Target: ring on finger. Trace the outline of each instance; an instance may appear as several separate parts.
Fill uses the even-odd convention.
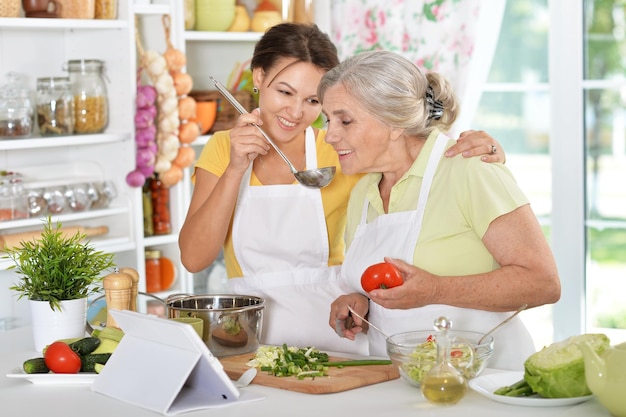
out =
[[[492,155],[496,153],[497,151],[497,147],[495,145],[491,145],[491,150],[490,154],[492,154]]]

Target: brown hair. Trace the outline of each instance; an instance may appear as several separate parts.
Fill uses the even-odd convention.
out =
[[[251,62],[251,68],[261,68],[267,73],[280,58],[295,58],[297,62],[308,62],[327,71],[338,65],[339,61],[337,50],[327,34],[323,32],[314,24],[283,23],[271,27],[256,44]]]

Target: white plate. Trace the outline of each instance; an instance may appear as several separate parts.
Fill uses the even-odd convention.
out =
[[[42,374],[26,374],[21,367],[14,369],[6,375],[9,378],[25,379],[34,384],[51,385],[91,385],[97,375],[96,373],[59,374],[52,373]]]
[[[523,378],[524,373],[520,371],[507,372],[484,375],[477,377],[469,382],[470,388],[482,395],[492,400],[503,403],[522,406],[544,407],[548,407],[572,405],[593,399],[593,395],[569,398],[544,398],[537,395],[526,397],[510,397],[493,394],[495,390],[501,387],[513,384]]]

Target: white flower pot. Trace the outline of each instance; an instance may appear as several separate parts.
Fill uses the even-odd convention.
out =
[[[52,310],[49,303],[50,302],[29,300],[31,311],[31,316],[35,349],[36,351],[41,352],[49,344],[59,339],[74,338],[84,337],[86,333],[85,329],[87,305],[87,298],[82,299],[61,301],[61,310]]]

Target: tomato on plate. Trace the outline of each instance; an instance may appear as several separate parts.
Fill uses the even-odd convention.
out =
[[[49,345],[46,350],[44,356],[44,360],[46,365],[52,372],[62,374],[74,374],[79,372],[81,368],[81,360],[78,354],[71,349],[67,343],[59,341],[56,341]]]
[[[385,289],[395,287],[403,284],[403,278],[401,273],[397,267],[392,264],[385,262],[369,266],[363,273],[361,277],[361,284],[363,289],[367,292],[369,292],[375,289],[381,288]]]

